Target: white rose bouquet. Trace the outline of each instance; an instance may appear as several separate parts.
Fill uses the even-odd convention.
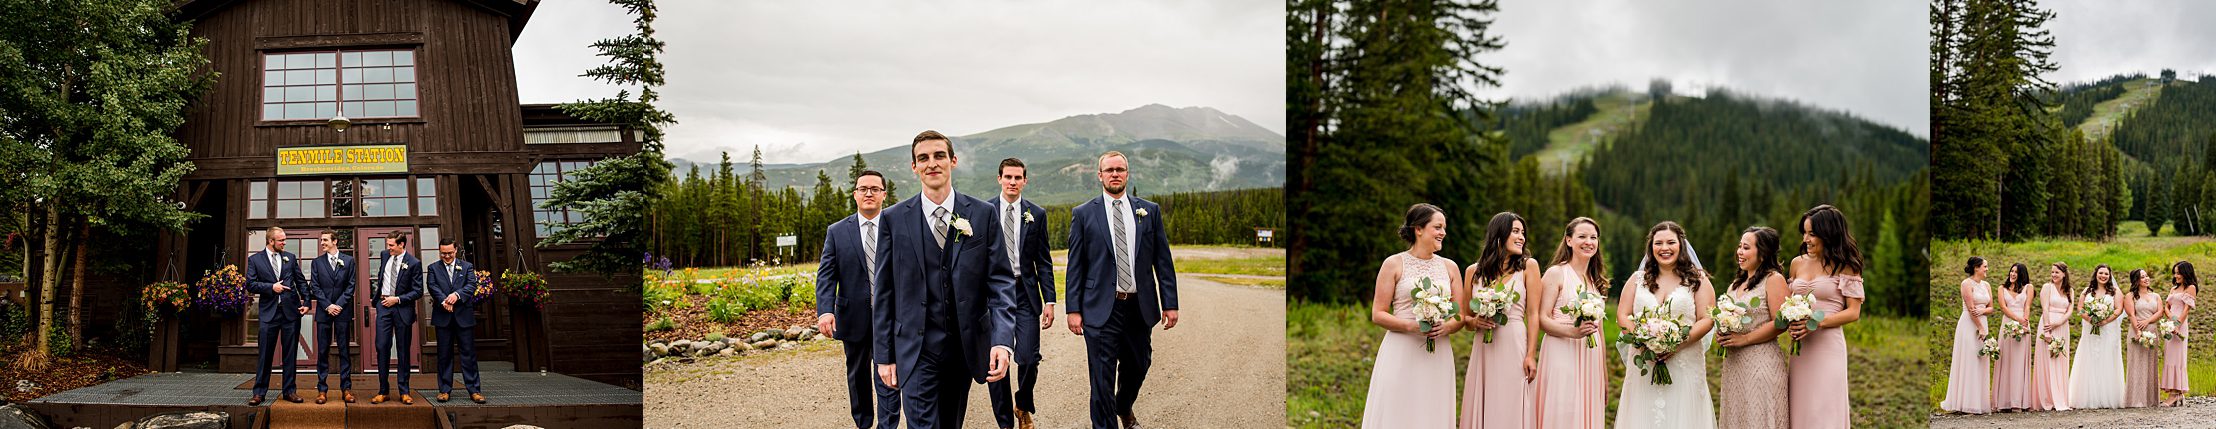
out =
[[[1506,323],[1507,319],[1505,311],[1513,303],[1521,299],[1520,293],[1504,283],[1493,287],[1479,288],[1473,289],[1470,306],[1471,311],[1476,317],[1489,319],[1497,325]],[[1484,343],[1492,343],[1494,338],[1494,330],[1486,330],[1482,336]]]
[[[1436,284],[1427,277],[1421,279],[1413,292],[1414,308],[1420,331],[1427,332],[1444,323],[1447,316],[1455,313],[1456,306],[1449,291],[1445,287]],[[1427,337],[1425,341],[1427,351],[1435,351],[1435,340]]]

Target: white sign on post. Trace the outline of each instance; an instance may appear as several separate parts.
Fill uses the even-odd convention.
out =
[[[797,236],[789,235],[776,237],[776,246],[781,247],[791,247],[797,245]]]

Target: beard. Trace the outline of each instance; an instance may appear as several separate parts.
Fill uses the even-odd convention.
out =
[[[1111,194],[1115,194],[1119,195],[1123,194],[1127,187],[1127,185],[1121,186],[1114,186],[1104,185],[1104,190]]]

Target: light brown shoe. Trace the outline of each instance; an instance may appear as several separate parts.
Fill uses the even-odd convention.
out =
[[[443,403],[449,401],[450,397],[449,393],[441,392],[436,395],[435,399],[439,402]]]
[[[323,391],[319,391],[314,402],[319,405],[327,403],[327,392]]]
[[[379,394],[372,397],[370,401],[371,404],[380,404],[386,401],[386,395],[382,394]]]
[[[1015,414],[1018,425],[1017,429],[1035,429],[1030,413],[1020,409],[1016,409]]]
[[[342,391],[343,402],[348,403],[356,403],[356,397],[349,392],[351,391]]]
[[[402,393],[401,396],[401,402],[404,404],[413,404],[413,399],[412,394],[408,393]]]
[[[478,404],[482,404],[486,403],[486,397],[480,393],[471,393],[470,397],[472,401]]]

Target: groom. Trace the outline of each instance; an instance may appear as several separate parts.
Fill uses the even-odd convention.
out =
[[[1090,376],[1092,428],[1139,428],[1133,408],[1151,361],[1151,328],[1160,321],[1166,331],[1179,323],[1175,272],[1158,205],[1127,194],[1128,160],[1121,152],[1109,151],[1098,159],[1098,177],[1103,186],[1104,195],[1072,209],[1066,291],[1069,330],[1085,338]]]
[[[1014,279],[1000,236],[1001,230],[991,204],[953,191],[950,175],[958,163],[949,138],[935,131],[924,131],[911,141],[911,167],[925,188],[918,196],[901,202],[883,213],[884,225],[890,236],[879,262],[872,319],[873,357],[881,382],[899,390],[909,428],[961,428],[971,383],[997,382],[1007,375],[1013,354],[1012,345],[1016,323],[1012,311]]]

